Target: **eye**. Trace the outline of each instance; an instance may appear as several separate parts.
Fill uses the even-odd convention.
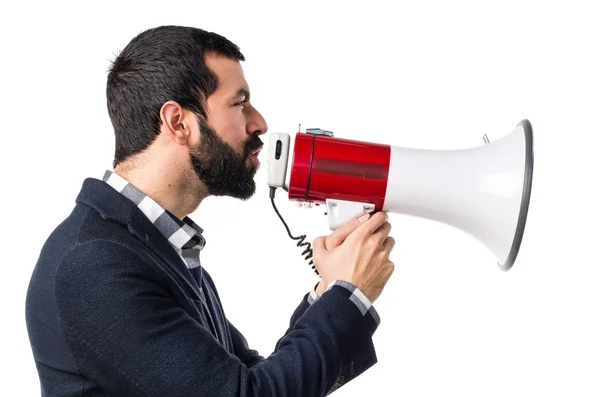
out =
[[[244,106],[248,101],[247,99],[243,99],[243,100],[236,103],[235,106],[239,106],[243,108]]]

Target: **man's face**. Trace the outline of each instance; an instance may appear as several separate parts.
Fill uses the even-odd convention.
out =
[[[259,166],[257,155],[263,144],[259,136],[267,132],[267,125],[261,114],[249,103],[249,89],[239,61],[226,58],[207,55],[205,60],[208,67],[217,75],[219,84],[216,90],[207,100],[207,122],[199,120],[200,136],[200,143],[190,154],[191,165],[199,179],[207,186],[209,194],[216,196],[229,196],[242,199],[249,199],[255,192],[255,183],[253,178]]]

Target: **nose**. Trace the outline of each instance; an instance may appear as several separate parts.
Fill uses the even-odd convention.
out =
[[[256,108],[252,108],[252,110],[249,116],[246,128],[249,135],[262,135],[266,133],[268,129],[268,126],[266,121],[261,114]]]

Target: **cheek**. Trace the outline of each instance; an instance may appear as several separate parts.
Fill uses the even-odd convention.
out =
[[[243,147],[243,143],[245,142],[245,132],[246,128],[245,117],[239,109],[233,109],[234,111],[230,112],[221,122],[222,128],[217,130],[223,139],[231,145],[235,147]]]

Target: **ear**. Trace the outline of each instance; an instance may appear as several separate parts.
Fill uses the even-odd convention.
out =
[[[164,134],[175,143],[182,145],[188,145],[190,139],[193,133],[193,126],[192,122],[193,118],[190,117],[190,112],[182,108],[180,104],[171,100],[164,103],[160,110],[161,128],[161,134]]]

